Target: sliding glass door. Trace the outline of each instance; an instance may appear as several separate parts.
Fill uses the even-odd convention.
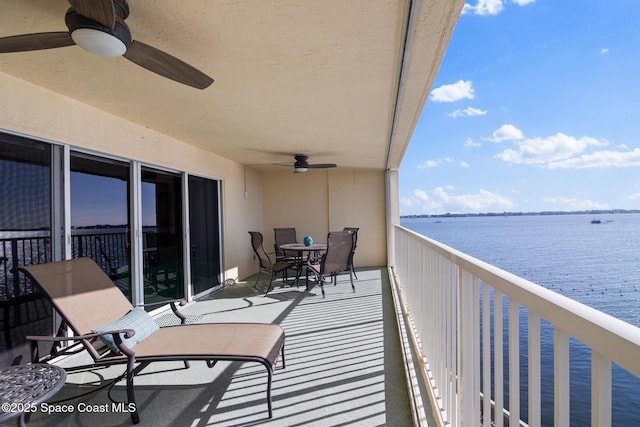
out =
[[[220,228],[219,207],[219,182],[194,176],[189,176],[188,184],[189,196],[190,252],[192,293],[196,295],[221,284],[222,275],[221,268]]]
[[[53,329],[52,311],[45,299],[41,298],[38,290],[24,275],[13,272],[16,267],[49,262],[62,252],[62,234],[54,235],[52,199],[60,196],[59,180],[55,179],[56,171],[55,166],[60,164],[59,148],[17,136],[0,133],[0,311],[2,330],[0,337],[0,363],[28,363],[29,347],[25,337],[29,335],[50,334]]]
[[[142,167],[141,171],[142,183],[141,190],[143,249],[144,303],[153,303],[185,297],[184,287],[183,264],[182,190],[181,181],[181,175],[148,167]]]

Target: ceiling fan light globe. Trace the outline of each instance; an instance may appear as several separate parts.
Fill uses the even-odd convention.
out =
[[[295,167],[294,170],[295,173],[303,173],[308,171],[308,168],[306,167]]]
[[[122,56],[127,51],[127,45],[124,43],[117,37],[108,33],[99,30],[88,28],[77,28],[71,34],[72,38],[77,45],[88,51],[101,56],[112,57]]]
[[[69,9],[65,16],[65,22],[69,30],[71,37],[76,44],[86,50],[95,54],[103,56],[112,57],[122,56],[127,50],[132,41],[130,31],[127,25],[120,19],[115,20],[113,28],[109,28],[78,13],[74,9]]]

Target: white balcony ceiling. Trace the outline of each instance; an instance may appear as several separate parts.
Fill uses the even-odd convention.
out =
[[[213,86],[201,91],[158,76],[122,58],[106,58],[93,55],[76,46],[38,51],[0,54],[0,71],[244,164],[254,164],[292,161],[285,153],[309,153],[311,163],[335,163],[344,167],[385,169],[397,167],[431,86],[462,5],[463,0],[187,0],[129,0],[130,14],[126,21],[134,39],[156,47],[189,63],[215,79]],[[66,0],[0,0],[0,37],[48,31],[65,31],[64,16],[69,6]],[[414,4],[414,13],[408,26],[406,16],[408,4]]]

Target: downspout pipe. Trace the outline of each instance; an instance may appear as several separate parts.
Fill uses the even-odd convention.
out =
[[[391,156],[397,122],[402,94],[405,83],[408,57],[408,51],[411,44],[411,39],[415,25],[415,20],[416,12],[419,8],[421,0],[406,0],[405,14],[403,24],[403,32],[401,46],[401,53],[398,68],[398,84],[397,82],[394,98],[394,107],[391,120],[391,127],[389,137],[385,170],[390,170]]]
[[[406,0],[405,14],[403,22],[403,30],[401,46],[401,53],[398,68],[398,81],[396,87],[394,99],[394,107],[391,120],[391,125],[387,150],[387,155],[385,167],[385,183],[387,254],[387,265],[392,267],[395,263],[394,258],[395,251],[394,232],[394,223],[399,214],[394,210],[397,210],[398,189],[397,170],[391,170],[391,158],[392,150],[402,94],[405,81],[406,71],[408,67],[408,52],[415,23],[416,10],[418,10],[421,0]]]

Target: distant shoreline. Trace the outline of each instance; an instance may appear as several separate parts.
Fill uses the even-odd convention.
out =
[[[467,217],[485,217],[508,216],[530,216],[553,215],[590,215],[613,214],[619,214],[640,213],[640,210],[614,209],[609,210],[596,210],[574,211],[550,211],[528,212],[504,212],[498,213],[494,212],[484,213],[456,213],[434,214],[401,215],[400,218],[444,218]]]

